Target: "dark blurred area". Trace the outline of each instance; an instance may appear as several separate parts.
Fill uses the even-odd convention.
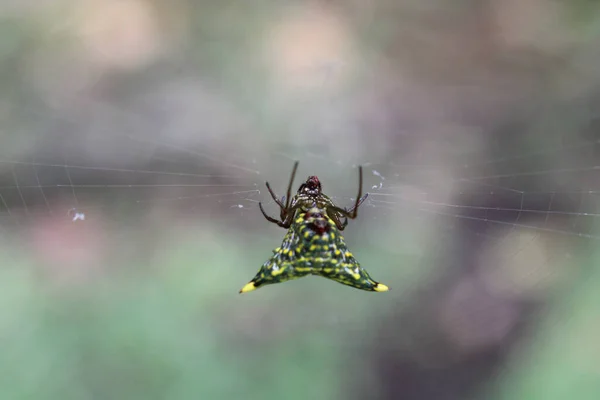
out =
[[[0,334],[5,347],[0,365],[0,399],[366,399],[449,400],[470,399],[551,400],[600,398],[599,252],[600,138],[600,4],[587,0],[321,1],[0,0]],[[344,233],[350,249],[375,278],[393,287],[388,294],[363,293],[322,279],[308,278],[238,296],[237,292],[282,241],[284,230],[266,222],[257,206],[261,200],[271,215],[278,214],[263,183],[268,180],[280,196],[284,194],[294,160],[301,161],[295,187],[310,174],[318,174],[326,193],[342,206],[350,206],[356,193],[356,165],[363,165],[369,199]]]

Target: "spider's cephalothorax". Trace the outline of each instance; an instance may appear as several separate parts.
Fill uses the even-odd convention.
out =
[[[273,256],[265,262],[254,278],[240,290],[240,293],[252,291],[264,285],[283,282],[309,275],[321,276],[358,289],[381,292],[389,290],[387,286],[373,280],[361,266],[348,249],[341,232],[347,226],[348,220],[356,218],[358,206],[366,199],[367,195],[361,197],[362,179],[362,168],[359,166],[359,192],[354,206],[349,210],[340,208],[334,205],[330,198],[321,192],[321,184],[316,176],[311,176],[300,187],[296,195],[290,200],[291,188],[298,164],[296,161],[286,196],[278,199],[267,182],[267,187],[271,195],[280,208],[280,220],[267,216],[259,202],[260,208],[266,219],[288,230],[281,246],[273,251]],[[339,221],[344,217],[344,222]]]
[[[296,172],[299,162],[295,162],[287,190],[287,194],[279,200],[271,188],[268,182],[266,182],[267,189],[275,202],[280,208],[280,220],[271,217],[266,214],[260,202],[259,208],[267,220],[280,226],[287,229],[291,226],[297,212],[307,211],[310,207],[316,207],[323,210],[334,222],[339,230],[344,230],[348,223],[348,219],[352,219],[356,218],[358,208],[367,197],[368,193],[362,196],[362,167],[359,165],[359,191],[354,206],[347,210],[336,206],[329,197],[322,193],[322,186],[317,176],[309,176],[307,180],[300,186],[295,196],[291,197],[291,191]],[[344,218],[343,224],[340,218]]]

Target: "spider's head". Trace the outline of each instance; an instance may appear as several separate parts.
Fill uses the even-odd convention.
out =
[[[298,190],[298,194],[303,194],[314,197],[321,194],[321,184],[317,176],[309,176],[305,183],[302,184]]]

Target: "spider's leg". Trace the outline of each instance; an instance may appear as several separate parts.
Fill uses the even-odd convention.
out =
[[[259,207],[264,217],[270,222],[274,223],[283,228],[288,229],[291,225],[292,219],[290,218],[283,221],[278,220],[267,215],[263,208],[261,203],[259,201]]]
[[[338,217],[339,213],[338,209],[345,212],[347,211],[338,208],[334,206],[327,208],[327,213],[328,215],[332,220],[340,231],[344,230],[348,223],[348,218],[346,217],[343,223],[340,220],[339,215]]]
[[[281,208],[285,208],[285,207],[281,201],[277,198],[277,196],[271,188],[268,182],[265,182],[267,188],[271,196],[277,205]]]
[[[333,211],[332,215],[333,214],[338,214],[348,219],[356,219],[358,207],[364,202],[368,196],[368,192],[362,197],[362,183],[363,179],[362,170],[362,166],[359,166],[359,189],[354,206],[347,210],[336,206],[332,206],[327,209]]]
[[[294,165],[290,179],[287,190],[285,207],[286,209],[290,206],[291,194],[292,187],[295,176],[299,162],[300,161],[295,161]]]
[[[353,219],[357,216],[353,216],[354,206],[350,209],[343,209],[339,207],[335,206],[329,206],[327,209],[329,213],[337,215],[338,214],[346,218]],[[359,205],[367,198],[368,194],[365,194],[361,200],[360,199]]]
[[[259,202],[259,206],[260,210],[265,218],[270,222],[280,225],[281,223],[282,222],[278,220],[267,215],[262,206],[262,204],[263,203]]]
[[[301,203],[300,205],[299,203],[292,206],[287,210],[286,211],[285,218],[282,217],[282,222],[281,226],[285,228],[289,228],[294,221],[294,218],[296,214],[296,212],[300,207]]]
[[[343,209],[339,207],[335,206],[330,206],[326,209],[329,215],[334,215],[338,218],[337,214],[347,218],[353,219],[352,215],[350,210]]]
[[[280,220],[283,221],[287,218],[287,211],[288,207],[280,207]],[[282,196],[281,200],[281,204],[284,204],[285,202],[286,197],[284,196]]]
[[[369,194],[370,193],[367,193],[359,200],[358,204],[354,206],[348,210],[348,213],[351,213],[363,203],[367,198]]]
[[[288,218],[284,221],[278,223],[279,226],[285,229],[289,229],[291,226],[292,222],[292,218]],[[288,220],[289,219],[289,222]]]
[[[362,166],[359,166],[359,188],[354,207],[351,208],[352,212],[347,212],[349,213],[348,218],[352,219],[356,218],[357,214],[357,211],[360,204],[364,199],[361,200],[362,196],[363,175],[362,170]]]

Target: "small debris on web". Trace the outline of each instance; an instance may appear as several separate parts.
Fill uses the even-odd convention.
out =
[[[380,185],[374,185],[370,188],[372,189],[376,189],[381,190],[383,186],[383,182],[385,179],[385,177],[380,173],[376,170],[372,170],[372,174],[375,176],[379,177],[381,180],[379,184]]]
[[[69,210],[67,214],[68,214],[69,218],[71,218],[73,222],[75,222],[79,220],[84,221],[85,219],[85,215],[83,212],[79,212],[74,208],[73,208]]]
[[[377,176],[381,178],[381,180],[385,180],[385,177],[380,173],[376,170],[372,170],[373,175]]]

